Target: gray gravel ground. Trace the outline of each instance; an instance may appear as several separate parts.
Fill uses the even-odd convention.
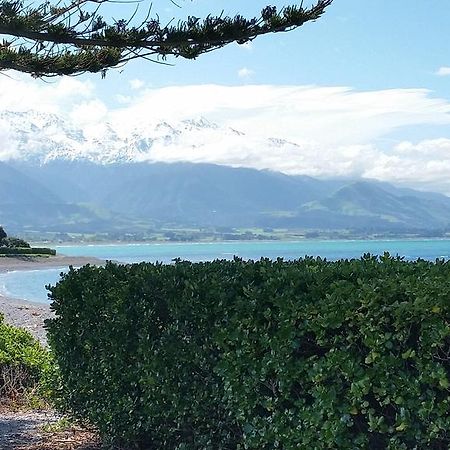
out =
[[[42,426],[57,422],[60,417],[54,411],[11,411],[0,408],[0,450],[21,450],[34,449],[57,450],[88,449],[99,448],[89,444],[92,440],[90,435],[86,439],[88,446],[83,445],[84,436],[81,432],[80,445],[75,445],[72,434],[70,439],[59,439],[56,443],[48,442],[48,435],[42,432]],[[42,343],[46,346],[46,337],[44,327],[44,320],[52,316],[48,305],[30,302],[24,300],[11,298],[0,294],[0,311],[5,317],[7,323],[27,329]],[[12,258],[0,257],[0,273],[12,270],[29,270],[44,269],[54,267],[59,268],[73,266],[81,266],[88,263],[97,265],[101,265],[105,262],[94,258],[56,256],[47,258],[34,257]],[[66,446],[61,442],[67,441]]]
[[[25,300],[12,298],[4,294],[0,293],[0,311],[5,317],[5,321],[15,326],[24,328],[31,332],[40,342],[46,345],[46,334],[44,328],[44,320],[52,316],[48,304],[30,302]],[[64,268],[70,266],[78,267],[89,263],[95,265],[102,265],[105,261],[94,258],[84,257],[68,257],[63,255],[51,257],[0,257],[0,273],[15,270],[35,270],[53,268]]]
[[[19,450],[21,447],[36,443],[39,441],[42,435],[40,431],[43,425],[56,422],[59,418],[54,412],[48,411],[32,411],[28,412],[6,412],[0,413],[0,450]]]

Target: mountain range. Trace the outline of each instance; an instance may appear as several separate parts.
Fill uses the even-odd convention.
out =
[[[178,163],[128,163],[103,165],[82,161],[55,161],[42,165],[21,161],[0,163],[0,216],[3,225],[15,231],[27,230],[73,232],[106,232],[116,230],[134,230],[149,227],[173,226],[196,227],[263,227],[293,229],[318,229],[322,230],[345,229],[373,232],[390,231],[403,232],[432,229],[447,230],[450,226],[450,198],[440,194],[419,192],[373,181],[349,180],[320,180],[304,176],[290,176],[275,172],[202,164]]]
[[[421,230],[450,230],[450,198],[444,195],[403,188],[372,180],[350,179],[321,179],[262,170],[207,164],[181,162],[169,163],[155,162],[155,151],[190,145],[192,149],[212,144],[225,135],[230,136],[235,145],[250,145],[244,133],[219,126],[204,119],[171,123],[163,122],[138,126],[127,133],[118,133],[112,124],[105,123],[100,138],[93,136],[55,115],[31,112],[4,112],[0,114],[0,122],[8,132],[0,150],[0,155],[4,161],[0,163],[0,223],[12,231],[110,232],[116,230],[133,230],[166,226],[298,229],[319,230],[356,230],[364,232],[415,232]],[[297,144],[277,139],[270,139],[259,142],[278,152]]]
[[[0,150],[0,160],[19,159],[40,164],[45,164],[54,160],[87,161],[99,164],[129,163],[162,161],[171,162],[183,160],[183,156],[189,155],[189,160],[195,159],[195,154],[203,163],[211,153],[210,148],[214,145],[216,151],[219,146],[226,153],[235,152],[242,153],[241,149],[257,149],[263,147],[269,149],[271,153],[277,152],[282,154],[293,148],[298,149],[298,145],[283,139],[271,138],[255,138],[233,128],[221,126],[202,117],[194,119],[167,122],[163,121],[142,120],[125,125],[122,121],[107,121],[93,124],[87,123],[75,125],[73,121],[56,114],[46,113],[31,110],[23,112],[7,111],[0,111],[0,130],[5,142]]]

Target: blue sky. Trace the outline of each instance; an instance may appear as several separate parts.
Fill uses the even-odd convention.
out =
[[[443,96],[448,95],[449,78],[436,76],[436,71],[441,67],[450,65],[450,56],[448,46],[448,24],[450,20],[450,6],[447,0],[422,1],[416,0],[335,0],[326,13],[318,22],[307,24],[294,32],[262,37],[253,42],[250,51],[235,44],[213,53],[199,57],[196,61],[171,60],[175,65],[169,68],[140,62],[130,63],[121,74],[111,72],[105,84],[110,85],[123,78],[139,77],[156,87],[178,84],[212,83],[225,84],[240,84],[248,82],[264,84],[286,84],[303,85],[308,84],[349,86],[361,90],[406,87],[426,87]],[[239,11],[249,14],[256,13],[266,2],[256,1],[178,1],[182,8],[157,6],[170,4],[169,0],[160,0],[154,3],[153,11],[165,13],[165,17],[183,17],[192,14],[203,18],[214,4],[213,11],[233,14]],[[240,79],[237,74],[243,66],[254,72],[250,78]],[[119,12],[125,15],[129,7],[122,6]],[[284,4],[280,1],[272,3],[278,5]],[[245,9],[240,8],[243,3],[247,5]]]
[[[162,120],[174,122],[202,116],[222,127],[231,127],[245,133],[248,138],[246,148],[231,151],[232,143],[218,145],[223,136],[208,136],[203,144],[204,155],[190,145],[157,153],[158,160],[191,160],[252,167],[319,176],[344,176],[374,178],[416,188],[440,191],[450,195],[450,50],[448,44],[449,0],[335,0],[325,15],[315,23],[308,23],[296,31],[262,37],[245,46],[232,45],[190,61],[179,59],[168,60],[173,66],[164,66],[144,61],[134,61],[119,70],[111,70],[103,81],[98,74],[52,80],[48,83],[15,73],[0,79],[0,109],[34,109],[61,115],[91,135],[105,123],[112,123],[124,133],[132,133],[134,124]],[[253,15],[266,5],[265,1],[176,0],[182,7],[177,9],[170,0],[154,0],[152,10],[166,20],[193,15],[204,18],[209,12]],[[276,158],[271,149],[255,147],[260,138],[283,138],[296,144],[290,152]],[[134,8],[132,4],[116,4],[103,11],[116,18],[127,17]],[[15,138],[8,135],[8,126],[0,124],[0,136],[13,143]],[[148,3],[143,2],[141,8],[142,15]],[[281,6],[284,2],[276,1],[273,5]]]
[[[105,82],[97,84],[99,94],[109,103],[112,98],[107,94],[121,86],[130,86],[127,82],[130,78],[144,81],[147,86],[156,88],[177,85],[208,84],[233,85],[259,84],[290,85],[346,86],[360,91],[400,88],[422,88],[430,90],[430,96],[450,99],[450,76],[437,76],[439,69],[450,67],[450,53],[446,43],[448,39],[446,31],[450,22],[450,6],[447,0],[422,1],[416,0],[335,0],[323,17],[315,23],[308,23],[294,32],[267,36],[256,39],[250,46],[231,45],[216,52],[202,56],[194,61],[175,59],[167,60],[174,66],[161,66],[141,61],[131,63],[121,71],[110,71]],[[153,3],[153,11],[158,13],[167,20],[190,16],[205,17],[209,12],[231,14],[242,13],[250,16],[258,12],[266,3],[261,1],[181,0],[177,2],[181,7],[177,8],[168,0],[159,0]],[[434,132],[450,137],[448,126],[426,125],[419,127],[415,125],[400,131],[390,131],[388,136],[379,137],[378,145],[384,145],[385,140],[396,139],[406,136],[416,139],[424,139]],[[130,6],[124,5],[117,10],[117,14],[126,15]],[[280,7],[286,3],[278,1],[270,3]],[[126,88],[121,90],[122,95],[129,95]]]

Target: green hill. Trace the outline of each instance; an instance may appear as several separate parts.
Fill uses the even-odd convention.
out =
[[[57,161],[42,166],[20,163],[0,165],[0,219],[14,230],[42,229],[67,232],[94,232],[135,229],[141,227],[172,225],[190,227],[265,227],[295,229],[302,228],[328,230],[392,231],[403,232],[422,230],[448,230],[450,225],[450,198],[440,194],[420,192],[370,180],[320,180],[305,176],[289,176],[275,172],[202,164],[178,163],[174,164],[144,163],[100,165],[86,162]]]

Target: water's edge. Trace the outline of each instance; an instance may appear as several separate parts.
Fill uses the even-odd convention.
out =
[[[153,262],[171,263],[175,257],[195,262],[217,259],[231,259],[236,256],[246,259],[259,259],[264,256],[273,259],[280,257],[287,259],[296,259],[306,256],[319,256],[330,260],[360,258],[364,253],[381,254],[387,251],[392,255],[411,260],[419,258],[431,260],[438,258],[450,259],[450,240],[425,239],[415,240],[352,240],[347,241],[317,240],[289,242],[283,241],[268,241],[192,243],[142,244],[75,245],[55,247],[58,253],[73,257],[85,256],[127,263],[146,261]],[[41,303],[48,303],[46,285],[56,283],[63,268],[39,268],[32,270],[18,270],[0,274],[0,293],[6,296]]]

